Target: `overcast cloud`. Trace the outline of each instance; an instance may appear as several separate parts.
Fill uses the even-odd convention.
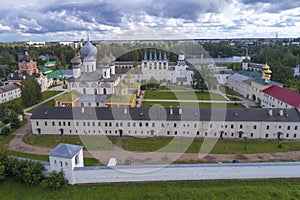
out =
[[[119,39],[132,35],[132,39],[143,39],[144,31],[148,31],[155,34],[156,31],[168,32],[170,36],[174,33],[186,38],[222,38],[245,37],[274,37],[277,31],[280,37],[298,37],[300,26],[300,1],[296,0],[186,0],[113,0],[108,1],[98,0],[55,0],[51,1],[37,0],[29,0],[25,1],[17,0],[11,0],[0,3],[0,41],[6,41],[25,40],[38,41],[45,40],[49,41],[68,40],[78,40],[90,33],[92,39]]]

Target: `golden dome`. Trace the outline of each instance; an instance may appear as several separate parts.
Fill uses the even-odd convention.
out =
[[[269,69],[268,69],[263,72],[267,75],[273,74],[271,73],[273,72]]]
[[[267,70],[271,69],[270,68],[267,63],[262,67],[263,72],[264,71]]]

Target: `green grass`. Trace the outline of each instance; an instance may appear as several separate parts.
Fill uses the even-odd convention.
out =
[[[49,101],[44,103],[37,107],[53,106],[55,105],[55,103],[53,99]],[[28,111],[26,112],[30,113],[33,113],[36,108],[34,108]]]
[[[156,151],[164,147],[166,148],[159,151],[178,152],[185,151],[185,147],[189,147],[185,152],[192,153],[198,153],[204,141],[200,139],[193,140],[184,138],[169,138],[165,137],[145,138],[122,137],[121,143],[123,149],[131,151],[143,151],[147,152]],[[245,148],[245,144],[244,140],[218,140],[218,141],[210,153],[217,154],[243,154],[266,153],[296,151],[300,150],[300,141],[294,141],[282,142],[282,148],[278,148],[279,141],[273,140],[260,141],[256,140],[248,140],[246,143],[246,151]],[[82,145],[91,150],[113,150],[114,146],[117,142],[118,137],[109,137],[108,144],[102,137],[90,136],[92,137],[83,136],[85,137],[71,136],[25,136],[24,141],[25,143],[37,146],[43,146],[52,148],[61,143],[65,143]],[[11,138],[2,137],[1,144],[7,144]],[[165,146],[170,143],[172,145]]]
[[[6,147],[9,143],[14,137],[14,135],[9,135],[7,136],[0,136],[0,147]]]
[[[217,108],[244,108],[246,107],[242,104],[238,103],[239,104],[229,103],[226,104],[222,103],[212,103],[214,104],[208,103],[191,103],[181,102],[183,103],[175,102],[155,102],[143,101],[142,103],[142,107],[150,107],[156,105],[160,105],[164,107],[169,107],[170,105],[174,107],[180,106],[186,108],[212,108],[210,107]]]
[[[59,143],[65,143],[79,145],[85,146],[85,149],[94,150],[112,150],[114,149],[114,145],[112,145],[117,143],[117,138],[115,137],[106,137],[108,138],[101,136],[80,136],[82,137],[76,136],[52,136],[44,135],[40,136],[30,135],[25,135],[23,139],[24,143],[37,146],[42,146],[52,148],[56,147]]]
[[[7,154],[11,156],[20,157],[30,159],[36,160],[49,162],[49,156],[47,155],[34,154],[22,152],[10,150],[7,150]],[[84,158],[84,165],[87,166],[94,166],[99,164],[99,161],[97,159],[93,158]]]
[[[26,200],[31,199],[71,199],[75,200],[90,199],[164,199],[193,199],[197,200],[202,199],[209,199],[213,200],[220,199],[229,199],[233,200],[246,199],[300,199],[300,180],[266,180],[244,181],[226,181],[204,182],[185,182],[163,183],[128,184],[115,184],[93,185],[70,185],[60,190],[50,190],[41,186],[31,186],[25,185],[17,181],[13,178],[7,178],[6,180],[0,183],[0,194],[2,200],[11,200],[22,199]]]
[[[121,144],[123,149],[130,151],[140,151],[151,152],[155,151],[168,152],[181,152],[186,150],[187,153],[199,153],[199,152],[204,140],[196,139],[192,142],[191,139],[181,138],[168,138],[164,137],[150,138],[133,138],[129,137],[127,138],[122,138]],[[295,151],[300,150],[300,142],[282,142],[282,148],[278,148],[279,141],[270,140],[266,141],[248,140],[246,143],[246,151],[245,148],[245,144],[244,140],[218,140],[218,141],[210,153],[215,154],[244,154],[267,153]],[[185,148],[188,147],[188,149]]]
[[[62,93],[62,91],[46,91],[42,93],[42,101],[47,99],[58,94]]]
[[[38,102],[40,102],[49,98],[62,92],[63,91],[46,91],[42,93],[42,99]],[[26,107],[22,105],[22,99],[20,98],[19,98],[3,103],[2,105],[8,106],[14,103],[16,103],[20,104],[23,108],[24,109],[29,107],[31,106]]]
[[[185,100],[222,100],[222,101],[226,100],[222,95],[218,94],[205,92],[195,91],[177,92],[175,91],[171,92],[165,91],[161,92],[151,91],[146,91],[144,97],[146,99],[163,99],[174,100],[178,99]]]

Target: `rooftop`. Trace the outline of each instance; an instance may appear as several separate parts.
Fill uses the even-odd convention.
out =
[[[269,116],[269,109],[265,109],[247,108],[248,109],[230,108],[227,109],[223,108],[199,108],[201,109],[193,108],[182,108],[182,113],[179,115],[179,108],[173,108],[173,114],[170,114],[170,108],[155,107],[147,108],[138,107],[126,108],[117,107],[119,108],[99,107],[87,107],[83,110],[79,107],[72,108],[64,107],[39,107],[32,113],[31,119],[74,119],[75,116],[76,119],[95,120],[146,120],[181,121],[247,121],[258,122],[262,121],[279,122],[300,122],[300,114],[298,110],[293,108],[291,109],[273,109],[273,114]],[[279,110],[283,110],[284,113],[281,117]],[[125,109],[127,109],[125,113]]]
[[[54,149],[49,152],[49,156],[57,157],[68,158],[73,158],[82,148],[83,150],[83,146],[73,145],[64,143],[60,143],[59,145],[54,148]]]
[[[11,83],[13,84],[10,84],[0,87],[0,94],[14,90],[20,88],[20,85],[16,83]]]
[[[273,97],[290,105],[297,108],[300,108],[300,94],[294,92],[290,90],[273,85],[274,86],[269,87],[266,89],[261,92],[263,92]]]
[[[268,83],[265,82],[262,78],[262,74],[260,72],[256,72],[252,71],[253,72],[247,71],[242,71],[244,70],[238,72],[238,74],[245,76],[246,76],[252,79],[252,81],[258,83],[262,85],[275,85],[282,86],[282,84],[278,82],[272,81],[271,81]]]

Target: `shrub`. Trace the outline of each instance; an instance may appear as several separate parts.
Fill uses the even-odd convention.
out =
[[[54,171],[48,176],[50,177],[46,177],[46,178],[42,183],[42,185],[48,188],[53,189],[60,189],[67,185],[68,183],[68,182],[64,177],[63,172],[59,172],[59,173]]]
[[[0,181],[4,180],[6,177],[5,170],[5,166],[1,164],[0,165]]]

